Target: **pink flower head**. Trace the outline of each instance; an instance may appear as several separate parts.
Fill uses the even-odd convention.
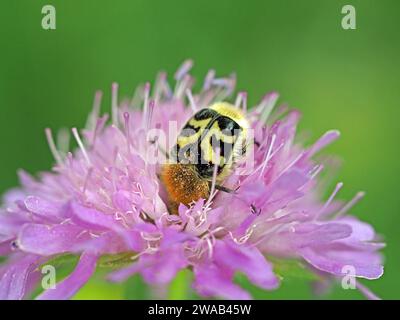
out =
[[[223,184],[237,191],[232,194],[212,189],[209,199],[200,199],[187,206],[180,204],[178,214],[168,213],[165,190],[159,180],[160,163],[151,160],[177,136],[167,134],[168,139],[160,139],[155,133],[170,131],[170,122],[175,121],[178,131],[195,112],[215,102],[228,100],[234,91],[235,77],[216,78],[213,69],[207,74],[201,92],[192,94],[193,79],[188,73],[193,63],[187,60],[175,75],[176,83],[175,88],[170,87],[163,72],[159,75],[153,88],[148,84],[138,88],[132,99],[118,103],[116,83],[112,87],[112,101],[111,120],[105,115],[99,116],[101,93],[96,94],[94,106],[84,130],[71,129],[79,148],[74,152],[63,151],[55,145],[49,128],[46,133],[56,163],[52,171],[43,173],[36,179],[24,172],[19,172],[21,187],[6,193],[0,215],[0,255],[7,257],[7,261],[0,267],[0,299],[23,299],[39,281],[39,267],[54,257],[68,253],[81,256],[74,271],[53,289],[45,290],[38,299],[66,299],[72,297],[93,274],[101,256],[128,253],[130,264],[111,273],[108,278],[114,281],[122,281],[139,272],[147,283],[157,285],[168,284],[180,270],[187,268],[193,271],[193,289],[202,296],[236,299],[250,299],[251,295],[233,281],[235,273],[241,272],[255,285],[267,290],[277,289],[281,278],[274,273],[274,259],[294,259],[301,262],[323,279],[343,276],[344,268],[351,265],[357,278],[378,279],[383,273],[382,259],[379,251],[384,245],[376,240],[374,228],[347,213],[364,194],[359,193],[346,205],[334,199],[343,184],[338,184],[326,202],[320,202],[325,186],[320,174],[329,169],[329,163],[319,163],[314,160],[316,153],[339,137],[338,131],[329,131],[310,147],[304,147],[296,137],[296,128],[300,115],[298,111],[280,107],[273,110],[278,97],[276,93],[267,94],[256,107],[247,109],[245,92],[239,93],[233,103],[244,112],[254,132],[253,167],[244,171],[240,164]]]

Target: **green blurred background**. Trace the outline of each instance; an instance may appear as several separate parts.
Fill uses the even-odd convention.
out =
[[[146,0],[123,1],[65,0],[28,1],[2,0],[0,12],[0,106],[1,114],[0,131],[2,146],[0,161],[0,193],[17,184],[16,170],[22,167],[32,173],[50,168],[52,161],[43,132],[44,127],[58,128],[84,125],[96,88],[105,91],[104,111],[109,106],[111,81],[120,83],[120,96],[130,95],[137,84],[153,79],[158,70],[163,69],[172,74],[181,62],[188,57],[195,60],[194,76],[201,79],[209,68],[215,68],[220,76],[236,70],[239,89],[248,91],[250,103],[256,103],[266,91],[278,90],[282,101],[302,110],[303,116],[300,129],[309,129],[313,140],[328,129],[338,128],[343,137],[326,151],[338,154],[344,161],[336,181],[345,181],[345,187],[340,193],[340,198],[349,199],[359,190],[366,190],[367,196],[353,211],[357,216],[373,224],[387,242],[385,275],[377,281],[363,282],[385,299],[399,298],[400,276],[400,198],[397,194],[400,165],[398,143],[398,119],[400,115],[400,2],[396,0],[329,1],[325,0],[222,1]],[[86,285],[76,298],[144,298],[146,290],[139,278],[133,278],[125,286],[109,285],[98,276]],[[284,282],[280,290],[269,294],[253,288],[253,295],[258,298],[314,298],[305,280],[293,278]],[[57,11],[57,29],[48,31],[41,29],[41,7],[46,4],[53,4]],[[357,30],[341,29],[341,7],[346,4],[354,4],[357,14]],[[361,295],[356,290],[346,290],[336,287],[326,298],[361,299]],[[181,298],[184,281],[176,280],[171,298]]]

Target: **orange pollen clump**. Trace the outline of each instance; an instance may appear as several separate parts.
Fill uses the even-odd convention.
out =
[[[177,214],[179,205],[180,203],[188,205],[193,201],[199,200],[200,198],[207,199],[209,195],[210,189],[208,181],[199,177],[193,165],[187,164],[168,164],[163,166],[161,173],[161,180],[167,190],[169,203],[168,206],[172,214]]]

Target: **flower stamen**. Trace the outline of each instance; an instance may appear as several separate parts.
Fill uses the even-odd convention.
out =
[[[210,89],[212,85],[212,83],[215,77],[215,71],[216,70],[210,69],[207,74],[204,80],[203,87],[203,91],[206,91]]]
[[[45,131],[46,136],[50,150],[54,158],[59,166],[62,167],[64,166],[61,156],[54,142],[54,141],[51,130],[50,128],[46,128]]]
[[[81,150],[84,157],[87,163],[87,164],[91,166],[91,162],[88,155],[86,150],[79,135],[77,128],[73,127],[75,128],[72,128],[72,132],[75,139],[78,145]]]
[[[89,129],[89,130],[93,130],[97,119],[98,119],[100,114],[100,110],[103,92],[99,90],[95,93],[92,109],[92,112],[91,112],[85,127]]]
[[[128,154],[130,155],[131,153],[131,146],[130,129],[130,116],[128,112],[126,112],[124,113],[125,133],[127,145]]]
[[[197,107],[193,97],[192,92],[190,88],[187,88],[186,91],[186,95],[189,101],[189,104],[194,114],[197,110]]]
[[[267,153],[266,154],[265,160],[263,162],[259,176],[262,177],[266,167],[268,163],[271,158],[272,151],[276,140],[276,134],[273,134],[271,140],[270,146]]]
[[[316,218],[320,216],[320,215],[324,213],[324,212],[328,207],[329,206],[336,195],[343,186],[343,183],[341,182],[339,182],[336,186],[334,190],[328,199],[325,203],[323,207],[317,212],[316,217]]]
[[[236,97],[235,106],[238,108],[242,107],[241,108],[245,113],[247,109],[247,92],[243,91],[237,94],[237,99]]]
[[[279,96],[278,94],[274,92],[269,94],[265,96],[261,102],[256,108],[256,110],[260,110],[261,114],[259,122],[257,126],[257,130],[261,129],[262,126],[264,126],[268,119],[277,101]]]
[[[118,85],[115,81],[113,84],[112,82],[112,123],[116,126],[118,126],[119,121],[118,116]]]
[[[238,239],[239,238],[234,237],[233,233],[230,231],[229,230],[229,234],[232,239],[236,244],[241,245],[245,244],[249,239],[253,233],[257,225],[255,224],[253,224],[253,225],[246,229],[246,231],[244,235]]]
[[[151,124],[152,118],[155,105],[155,101],[154,100],[150,100],[148,106],[148,112],[146,116],[147,117],[146,121],[146,125],[145,129],[147,133],[151,126]]]
[[[346,213],[365,196],[365,192],[361,191],[360,191],[346,204],[339,210],[335,216],[336,219]]]
[[[87,172],[84,182],[82,189],[82,193],[85,194],[85,192],[86,192],[89,181],[90,178],[92,174],[94,169],[92,168],[94,167],[90,167]]]
[[[97,119],[96,122],[93,134],[93,136],[90,149],[94,149],[97,137],[100,131],[101,132],[103,130],[104,126],[108,119],[108,115],[106,113],[105,115]]]
[[[146,129],[148,117],[148,109],[150,90],[150,83],[148,82],[147,81],[144,87],[144,93],[143,112],[143,118],[142,127]]]
[[[174,76],[175,80],[177,81],[181,81],[187,74],[193,66],[193,61],[190,59],[186,60],[185,60],[176,72]]]

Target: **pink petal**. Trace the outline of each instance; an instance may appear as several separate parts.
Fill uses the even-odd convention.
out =
[[[275,181],[271,185],[271,187],[264,191],[263,190],[264,195],[260,200],[255,203],[256,207],[270,206],[270,211],[275,211],[275,208],[282,208],[290,202],[298,198],[303,193],[299,193],[299,189],[307,183],[309,179],[306,174],[296,169],[291,169],[293,170],[284,173]],[[275,204],[279,201],[279,205]]]
[[[311,157],[320,150],[333,142],[339,138],[340,134],[340,132],[336,130],[330,130],[325,133],[322,137],[320,137],[318,141],[314,143],[314,144],[308,153],[308,156]]]
[[[233,273],[229,269],[225,270],[222,268],[210,263],[205,263],[203,264],[194,266],[194,274],[195,278],[193,283],[193,287],[200,295],[208,297],[220,297],[225,299],[240,300],[247,300],[251,299],[250,294],[237,285],[233,283]]]
[[[336,223],[332,222],[333,223],[327,223],[318,224],[312,223],[306,223],[300,224],[293,228],[293,232],[287,234],[287,239],[291,239],[294,246],[298,247],[302,247],[315,245],[319,245],[341,239],[347,238],[351,235],[352,231],[351,227],[345,224]]]
[[[272,264],[269,263],[257,248],[253,247],[236,245],[232,242],[222,241],[217,241],[215,246],[214,257],[216,264],[225,268],[243,272],[249,279],[252,282],[259,287],[270,290],[278,287],[279,281],[273,272]]]
[[[337,222],[344,223],[348,225],[352,228],[351,238],[352,240],[365,241],[370,241],[374,240],[376,235],[373,227],[369,224],[361,221],[356,218],[351,216],[347,216],[336,220]]]
[[[0,256],[4,256],[10,254],[12,251],[12,243],[13,239],[7,239],[5,240],[1,240],[0,243]]]
[[[18,300],[23,299],[26,294],[28,287],[29,282],[29,278],[32,273],[37,266],[39,261],[40,257],[33,255],[26,255],[14,261],[10,262],[6,267],[5,271],[2,275],[0,281],[0,300]]]
[[[66,278],[62,281],[56,284],[55,289],[48,289],[41,294],[36,298],[39,300],[56,300],[69,299],[87,282],[94,272],[96,268],[97,256],[83,253],[74,271]]]
[[[21,227],[24,223],[28,222],[28,220],[17,213],[0,213],[0,233],[1,235],[14,236],[17,234]]]
[[[72,217],[73,221],[81,225],[86,228],[90,228],[94,230],[112,230],[117,232],[121,232],[125,229],[116,221],[113,215],[109,215],[91,208],[85,207],[75,202],[71,202]]]
[[[60,205],[43,199],[35,196],[29,196],[25,199],[24,203],[28,211],[29,211],[43,218],[51,219],[54,221],[59,221],[61,217],[61,207]]]
[[[2,196],[3,203],[5,207],[12,206],[15,202],[19,200],[23,200],[25,197],[26,196],[24,191],[22,189],[16,188],[14,189],[9,190]]]
[[[376,279],[382,276],[383,272],[383,268],[380,255],[376,252],[364,250],[363,251],[341,243],[333,243],[324,246],[303,248],[299,252],[304,259],[317,269],[339,276],[343,276],[345,274],[343,270],[344,266],[352,266],[355,270],[355,276],[370,279]]]
[[[85,241],[90,238],[86,235],[82,234],[82,228],[78,226],[65,224],[63,225],[58,225],[50,226],[39,224],[25,224],[22,228],[19,234],[17,243],[19,248],[24,251],[46,256],[67,252],[71,250],[79,243]]]
[[[126,268],[116,271],[109,275],[109,280],[119,282],[128,278],[139,271],[147,283],[152,284],[167,284],[174,278],[178,271],[186,267],[188,263],[184,254],[183,247],[178,244],[167,249],[163,249],[152,254],[145,254],[139,257],[139,261]]]

